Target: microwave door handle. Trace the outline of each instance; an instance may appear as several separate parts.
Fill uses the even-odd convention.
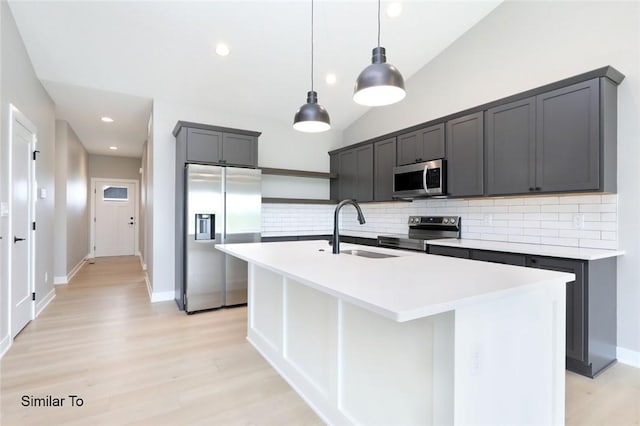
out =
[[[423,172],[423,187],[425,192],[427,193],[429,192],[427,184],[427,175],[429,168],[428,166],[425,166]]]

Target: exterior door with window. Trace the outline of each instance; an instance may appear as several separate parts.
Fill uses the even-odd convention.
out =
[[[135,211],[136,203],[136,184],[104,180],[96,180],[94,190],[95,199],[94,238],[94,255],[98,257],[135,255],[135,235],[137,227]]]

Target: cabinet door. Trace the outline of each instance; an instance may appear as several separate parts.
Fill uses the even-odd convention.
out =
[[[511,265],[522,266],[526,266],[526,256],[521,254],[500,252],[487,251],[481,250],[471,250],[471,259],[475,260]]]
[[[599,190],[600,159],[599,142],[599,81],[594,79],[537,96],[537,117],[536,184],[541,192],[582,190]]]
[[[587,290],[584,272],[585,263],[583,261],[563,259],[529,256],[527,266],[543,269],[565,272],[574,273],[576,277],[575,281],[567,283],[566,292],[566,356],[581,361],[587,360],[586,327],[586,314]]]
[[[392,200],[393,188],[393,169],[396,163],[396,138],[392,138],[382,141],[376,142],[374,146],[374,201],[387,201]]]
[[[484,186],[483,181],[484,156],[483,129],[483,111],[462,117],[447,122],[446,140],[447,178],[447,193],[452,196],[466,196],[483,195]]]
[[[451,257],[470,259],[470,251],[469,249],[453,247],[432,245],[428,245],[428,254],[441,255]]]
[[[345,151],[339,153],[339,175],[338,179],[339,183],[339,199],[347,199],[356,198],[357,168],[356,153],[354,149]]]
[[[420,131],[422,139],[422,161],[428,161],[438,159],[445,158],[445,134],[444,123],[443,123],[426,128]]]
[[[415,131],[410,133],[404,134],[397,137],[397,165],[413,164],[422,161],[423,147],[422,136],[421,131]]]
[[[374,173],[374,165],[373,144],[369,144],[355,149],[356,153],[356,175],[356,190],[355,199],[360,202],[369,201],[373,201]]]
[[[485,172],[487,177],[487,194],[491,195],[514,194],[526,193],[535,190],[535,97],[527,99],[489,109],[486,113],[487,138],[486,142],[487,152],[487,168]]]
[[[330,154],[330,173],[337,175],[337,178],[330,179],[330,199],[335,200],[341,199],[340,190],[340,186],[339,188],[341,178],[340,173],[340,158],[339,154]]]
[[[222,133],[213,131],[191,128],[187,128],[187,138],[186,161],[207,164],[219,163],[222,157]]]
[[[257,165],[257,138],[253,136],[241,135],[237,134],[223,133],[222,158],[222,162],[226,164],[233,165],[251,166],[256,167]]]

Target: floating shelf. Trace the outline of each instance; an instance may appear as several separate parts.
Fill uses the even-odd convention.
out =
[[[268,175],[275,175],[290,176],[301,177],[314,178],[333,179],[337,178],[337,174],[331,173],[308,171],[300,170],[284,169],[274,168],[260,167],[263,174]]]
[[[262,200],[263,203],[276,204],[337,204],[337,200],[315,199],[310,199],[288,198],[279,198],[263,197]]]

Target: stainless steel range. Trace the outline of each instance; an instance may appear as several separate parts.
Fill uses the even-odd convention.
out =
[[[378,236],[378,246],[394,248],[398,248],[422,251],[426,251],[428,240],[451,238],[460,238],[461,232],[461,218],[458,216],[410,216],[408,220],[409,231],[407,235],[382,235]]]

